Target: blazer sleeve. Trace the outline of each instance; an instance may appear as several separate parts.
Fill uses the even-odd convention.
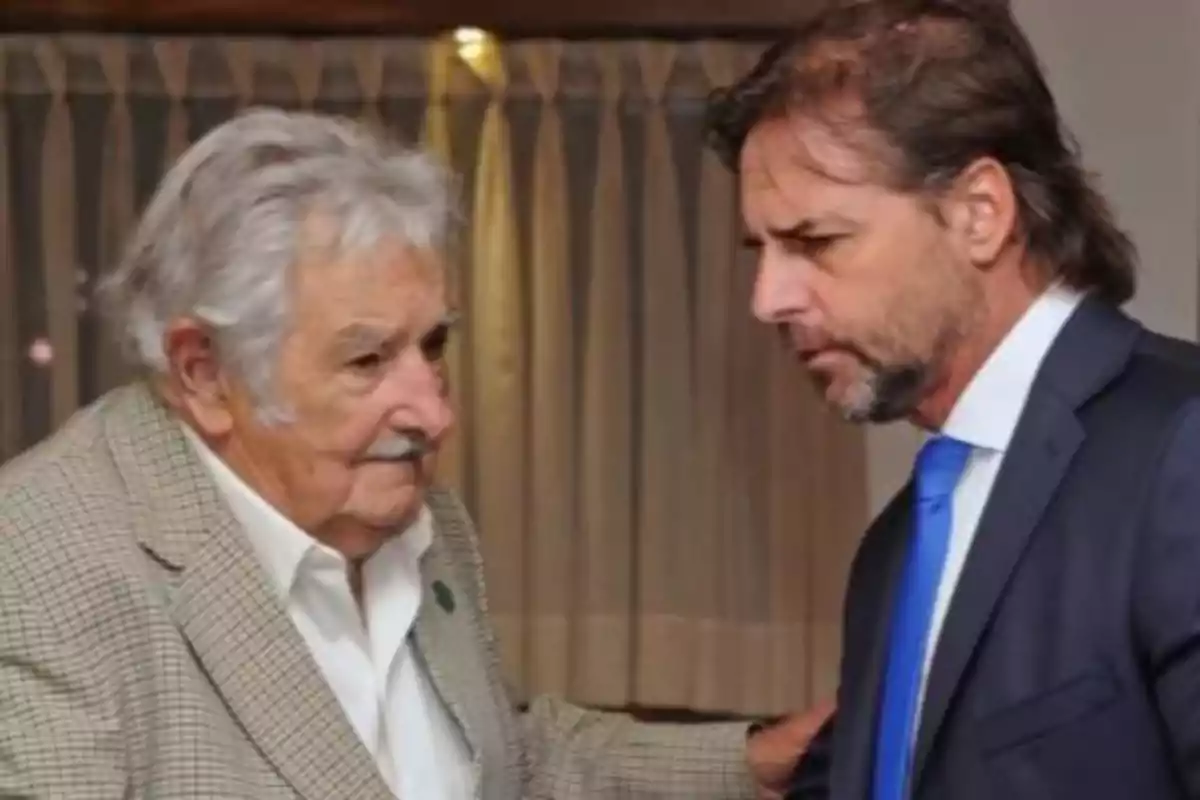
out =
[[[755,797],[746,759],[746,736],[749,724],[677,725],[639,722],[628,715],[585,709],[545,695],[532,700],[516,720],[521,751],[520,758],[527,800],[674,800],[737,800]],[[508,707],[516,707],[502,674],[495,633],[489,618],[483,564],[473,524],[456,496],[444,489],[428,495],[470,595],[480,640],[487,653],[492,682]]]
[[[819,729],[803,755],[798,762],[786,795],[786,800],[826,800],[830,797],[829,776],[832,760],[833,733],[837,718],[836,711]]]
[[[614,798],[721,800],[755,797],[745,758],[746,723],[678,725],[639,722],[624,714],[587,710],[545,695],[532,701],[522,720],[530,775],[529,797],[533,800],[574,800]]]
[[[1149,491],[1148,523],[1143,529],[1132,588],[1133,611],[1146,677],[1154,694],[1179,774],[1191,798],[1200,798],[1200,609],[1200,402],[1188,406],[1167,446]]]
[[[93,654],[84,653],[66,643],[45,621],[45,614],[18,592],[14,580],[0,569],[0,798],[58,798],[73,800],[125,797],[126,781],[121,731],[110,694],[97,684],[94,676],[101,672]]]

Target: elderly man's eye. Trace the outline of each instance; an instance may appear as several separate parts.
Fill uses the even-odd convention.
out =
[[[423,355],[427,361],[436,362],[443,359],[449,336],[449,330],[447,326],[441,325],[431,331],[421,340],[420,345]]]
[[[369,353],[357,357],[348,361],[348,367],[354,371],[363,372],[372,372],[379,369],[383,363],[383,358],[381,354],[377,353]]]

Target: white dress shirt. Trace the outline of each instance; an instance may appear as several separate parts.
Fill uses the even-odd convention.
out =
[[[350,588],[347,560],[342,555],[312,538],[257,494],[185,425],[184,431],[240,524],[291,618],[358,736],[374,757],[384,779],[395,794],[407,800],[466,800],[475,796],[471,756],[459,730],[445,708],[408,638],[422,601],[421,558],[433,540],[432,517],[427,507],[408,531],[387,541],[362,567],[362,614]]]
[[[1061,286],[1053,286],[1036,300],[991,354],[954,406],[940,433],[971,445],[972,451],[953,494],[952,523],[946,558],[932,613],[919,694],[918,708],[923,707],[927,679],[946,614],[975,536],[977,527],[1043,359],[1082,298],[1081,294]]]

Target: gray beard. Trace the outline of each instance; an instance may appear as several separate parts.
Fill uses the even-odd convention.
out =
[[[845,420],[854,423],[889,423],[910,417],[921,399],[926,386],[929,370],[925,364],[910,364],[901,366],[885,367],[873,365],[864,402],[851,406],[845,406],[840,409]]]

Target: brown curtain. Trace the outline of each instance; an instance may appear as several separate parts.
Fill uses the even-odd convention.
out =
[[[771,335],[747,312],[753,267],[739,251],[734,181],[703,146],[700,123],[707,92],[744,70],[760,49],[746,42],[329,40],[20,36],[0,40],[0,459],[7,459],[51,432],[77,408],[126,378],[88,302],[99,271],[109,264],[167,164],[202,133],[247,105],[268,104],[352,115],[437,151],[463,175],[467,232],[456,254],[456,292],[467,322],[449,357],[463,424],[441,468],[477,517],[487,564],[490,601],[510,679],[524,693],[551,691],[588,704],[657,706],[715,712],[764,713],[799,707],[829,692],[835,681],[841,594],[848,560],[864,522],[866,487],[863,435],[828,414]]]

